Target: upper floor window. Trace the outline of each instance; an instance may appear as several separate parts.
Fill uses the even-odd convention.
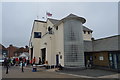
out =
[[[89,34],[92,32],[88,31],[88,35]]]
[[[34,32],[34,38],[41,38],[41,34],[42,36],[41,32]]]
[[[86,34],[86,31],[84,31],[84,34]]]
[[[58,30],[58,26],[56,26],[56,30]]]
[[[49,25],[48,30],[49,34],[52,34],[52,29]]]

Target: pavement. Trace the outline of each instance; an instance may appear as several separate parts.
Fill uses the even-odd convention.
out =
[[[70,71],[66,70],[58,71],[60,73],[69,74],[70,75],[79,76],[83,78],[114,78],[119,79],[120,78],[120,74],[119,73],[110,71],[97,69],[85,69],[83,70],[68,70]]]
[[[41,70],[41,68],[37,70],[39,71],[35,72],[32,72],[32,68],[31,67],[29,68],[25,67],[27,68],[24,68],[24,72],[23,73],[21,69],[18,65],[17,67],[15,66],[10,68],[9,69],[9,73],[7,74],[5,74],[6,70],[6,68],[3,68],[2,71],[2,78],[75,78],[77,77],[65,74],[61,74],[53,72],[46,71],[46,70],[42,68]]]
[[[75,78],[87,78],[84,80],[95,79],[101,79],[105,78],[105,79],[109,78],[109,79],[113,78],[111,79],[116,79],[120,80],[120,74],[119,74],[116,72],[102,70],[94,69],[76,70],[78,71],[74,70],[65,70],[59,71],[56,69],[49,69],[41,68],[37,68],[37,72],[32,72],[32,67],[28,66],[30,67],[24,67],[24,72],[22,72],[21,68],[18,66],[13,66],[9,68],[9,73],[7,74],[5,74],[6,70],[6,68],[2,67],[2,78],[72,78],[70,79]]]

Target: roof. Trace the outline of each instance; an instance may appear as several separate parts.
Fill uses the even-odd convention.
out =
[[[46,21],[36,20],[33,21],[37,22],[41,22],[46,23]]]
[[[95,40],[91,41],[84,41],[84,51],[87,52],[95,52],[108,51],[119,51],[120,49],[119,45],[120,43],[119,38],[120,40],[120,35],[114,35],[116,36],[112,36],[108,37]]]
[[[83,27],[83,31],[91,31],[94,32],[92,30],[84,26]]]
[[[48,19],[54,24],[56,24],[60,22],[60,20],[49,18]],[[71,14],[66,17],[67,18],[73,18],[73,17],[77,18],[79,17],[73,14]],[[83,30],[86,31],[91,31],[94,32],[92,30],[84,26],[83,25]],[[80,18],[81,18],[81,17],[80,16]],[[64,18],[63,17],[63,19],[64,19]]]
[[[94,40],[95,41],[107,39],[116,37],[120,38],[120,35],[113,35],[115,36],[111,36],[107,37]]]
[[[0,45],[0,49],[5,50],[7,50],[1,43]]]
[[[82,17],[76,16],[78,15],[70,14],[68,16],[62,19],[62,20],[71,19],[69,18],[74,18],[78,19],[84,24],[86,21],[86,19]]]
[[[25,52],[24,52],[18,57],[28,57],[29,55],[29,53]]]
[[[48,18],[53,24],[57,24],[60,20]]]
[[[117,35],[109,37],[98,39],[93,41],[93,50],[96,51],[111,51],[120,50],[118,46],[118,44],[120,44],[119,40],[120,36],[120,35]]]

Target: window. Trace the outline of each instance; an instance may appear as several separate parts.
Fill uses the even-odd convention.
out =
[[[99,56],[99,60],[102,60],[103,62],[104,58],[103,56]]]
[[[41,32],[34,32],[34,38],[41,38]]]
[[[52,27],[51,29],[49,25],[48,30],[49,34],[52,34]]]
[[[84,31],[84,34],[86,34],[86,31]]]
[[[88,31],[88,34],[90,34],[90,31]]]
[[[96,59],[96,56],[93,57]]]
[[[58,26],[56,26],[56,30],[58,30]]]
[[[62,59],[62,55],[60,55],[60,59]]]

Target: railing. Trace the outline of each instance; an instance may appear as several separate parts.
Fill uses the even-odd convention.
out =
[[[42,37],[43,37],[48,34],[54,34],[54,32],[52,31],[48,31],[50,32],[46,32]]]

